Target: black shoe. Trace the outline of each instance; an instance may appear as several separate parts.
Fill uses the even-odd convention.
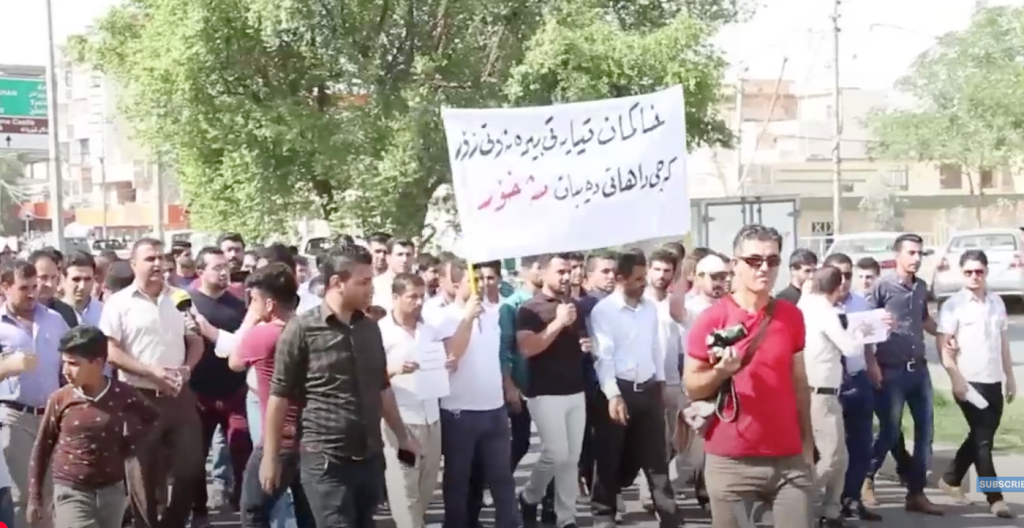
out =
[[[559,528],[578,528],[578,526],[575,522],[571,522],[566,524]]]
[[[839,518],[835,519],[829,518],[820,518],[818,526],[821,528],[848,528],[848,526],[843,519]]]
[[[518,496],[518,501],[519,507],[523,521],[524,527],[529,528],[535,527],[537,524],[538,505],[528,503],[523,496],[522,491]]]
[[[557,518],[556,514],[553,509],[550,505],[544,505],[541,509],[540,518],[541,522],[547,524],[554,524],[557,522]],[[575,524],[573,524],[573,528],[575,528]]]
[[[879,522],[883,519],[881,515],[868,509],[864,504],[858,501],[846,501],[843,506],[841,512],[842,516],[846,518],[853,518],[870,522]]]

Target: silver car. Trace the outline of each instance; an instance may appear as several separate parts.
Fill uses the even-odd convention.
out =
[[[896,265],[893,244],[898,237],[904,234],[903,232],[870,232],[840,235],[835,238],[833,243],[823,257],[823,259],[834,253],[842,253],[848,255],[855,265],[861,258],[870,257],[877,261],[881,269],[881,275],[886,275],[894,272]]]
[[[959,263],[960,256],[967,250],[983,250],[989,260],[987,286],[991,292],[1004,297],[1024,298],[1024,264],[1021,253],[1021,232],[1016,228],[985,228],[957,232],[952,235],[937,265],[932,283],[932,294],[938,301],[947,298],[958,291],[963,287],[963,276]]]

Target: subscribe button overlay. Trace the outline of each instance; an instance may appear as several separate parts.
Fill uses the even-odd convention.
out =
[[[976,483],[976,491],[981,492],[1024,492],[1024,477],[978,477]]]

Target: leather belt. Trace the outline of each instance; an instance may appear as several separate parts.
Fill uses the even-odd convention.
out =
[[[653,376],[652,377],[642,382],[635,382],[630,380],[626,380],[621,378],[617,378],[617,381],[620,386],[624,386],[631,387],[634,392],[643,392],[650,388],[654,387],[657,383],[657,382]]]
[[[822,387],[816,387],[812,389],[812,393],[820,395],[837,395],[841,392],[838,388]]]
[[[37,416],[42,416],[45,412],[45,407],[36,407],[27,405],[14,401],[0,401],[0,405],[14,410],[20,412],[31,414]]]

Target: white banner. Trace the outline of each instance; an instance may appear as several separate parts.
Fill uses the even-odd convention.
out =
[[[690,205],[687,193],[685,114],[682,88],[678,86],[653,94],[555,106],[503,109],[442,109],[452,172],[454,192],[461,225],[463,256],[473,262],[568,251],[579,251],[626,244],[650,238],[684,236],[690,229]]]

